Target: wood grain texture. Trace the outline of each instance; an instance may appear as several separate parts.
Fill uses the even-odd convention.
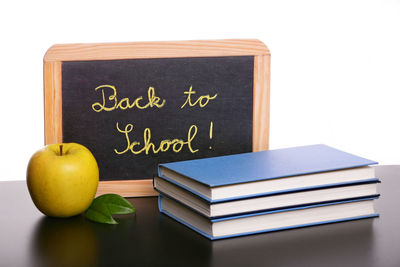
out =
[[[117,59],[161,58],[190,57],[236,56],[245,55],[262,55],[269,54],[269,50],[261,41],[254,39],[247,39],[235,40],[210,40],[188,41],[152,42],[116,43],[82,44],[58,44],[51,47],[47,52],[44,58],[45,62],[56,61],[100,60]]]
[[[267,150],[269,147],[270,102],[270,56],[268,53],[267,55],[257,56],[254,57],[254,77],[253,100],[253,151],[258,151]]]
[[[116,181],[103,181],[99,182],[99,185],[96,194],[96,196],[102,195],[108,193],[113,193],[121,195],[125,197],[132,197],[157,196],[158,192],[153,189],[153,181],[150,179],[146,180],[138,180]]]
[[[47,52],[44,58],[44,92],[45,144],[57,143],[62,142],[62,61],[101,60],[156,58],[199,57],[242,56],[254,56],[253,120],[253,151],[259,151],[268,149],[269,129],[270,76],[270,53],[267,47],[261,41],[254,39],[238,39],[236,40],[211,40],[189,41],[154,42],[116,43],[82,44],[61,44],[52,46]],[[144,180],[101,181],[98,188],[97,195],[108,193],[116,193],[128,197],[154,196],[159,194],[153,188],[152,179]]]
[[[62,142],[62,83],[61,62],[44,62],[44,112],[45,144],[50,144]]]

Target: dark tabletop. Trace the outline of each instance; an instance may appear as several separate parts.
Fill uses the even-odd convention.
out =
[[[28,193],[25,182],[0,182],[0,265],[9,267],[14,266],[380,266],[400,266],[400,200],[400,166],[377,166],[377,176],[382,182],[377,188],[382,197],[376,201],[376,209],[380,214],[379,218],[331,224],[215,241],[211,241],[158,212],[157,198],[130,198],[137,209],[136,215],[118,217],[119,225],[106,225],[89,222],[82,216],[66,219],[57,219],[44,216],[35,208]]]

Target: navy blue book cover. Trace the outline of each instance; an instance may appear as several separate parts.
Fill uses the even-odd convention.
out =
[[[219,237],[212,236],[202,231],[196,227],[192,225],[172,214],[168,212],[163,209],[162,200],[165,196],[158,196],[158,203],[159,211],[163,213],[195,231],[211,240],[223,239],[228,238],[262,233],[278,231],[313,226],[355,220],[370,218],[379,217],[379,214],[375,212],[368,214],[360,216],[352,216],[344,218],[331,220],[326,220],[318,221],[310,223],[300,224],[283,227],[262,230],[251,232],[246,232],[230,235],[219,236]],[[354,202],[373,200],[379,198],[379,194],[375,196],[355,199],[351,200],[337,201],[330,202],[317,204],[307,205],[291,208],[286,208],[277,210],[269,211],[255,212],[247,214],[222,217],[220,218],[210,219],[210,222],[213,223],[223,221],[232,220],[249,217],[276,213],[287,212],[305,209],[309,209],[333,205],[337,205]]]
[[[218,157],[184,161],[162,164],[159,165],[159,175],[162,176],[160,172],[160,167],[164,167],[210,187],[220,186],[271,179],[308,174],[351,168],[359,167],[377,164],[377,162],[344,152],[326,145],[319,144],[307,146],[247,153]]]

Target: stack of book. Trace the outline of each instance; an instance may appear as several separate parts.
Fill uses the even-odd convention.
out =
[[[159,207],[160,211],[210,239],[217,239],[307,226],[375,217],[379,216],[374,209],[373,201],[378,198],[377,185],[379,181],[376,177],[373,165],[378,163],[323,145],[307,146],[248,153],[202,159],[160,164],[158,176],[154,178],[154,187],[159,193]]]

